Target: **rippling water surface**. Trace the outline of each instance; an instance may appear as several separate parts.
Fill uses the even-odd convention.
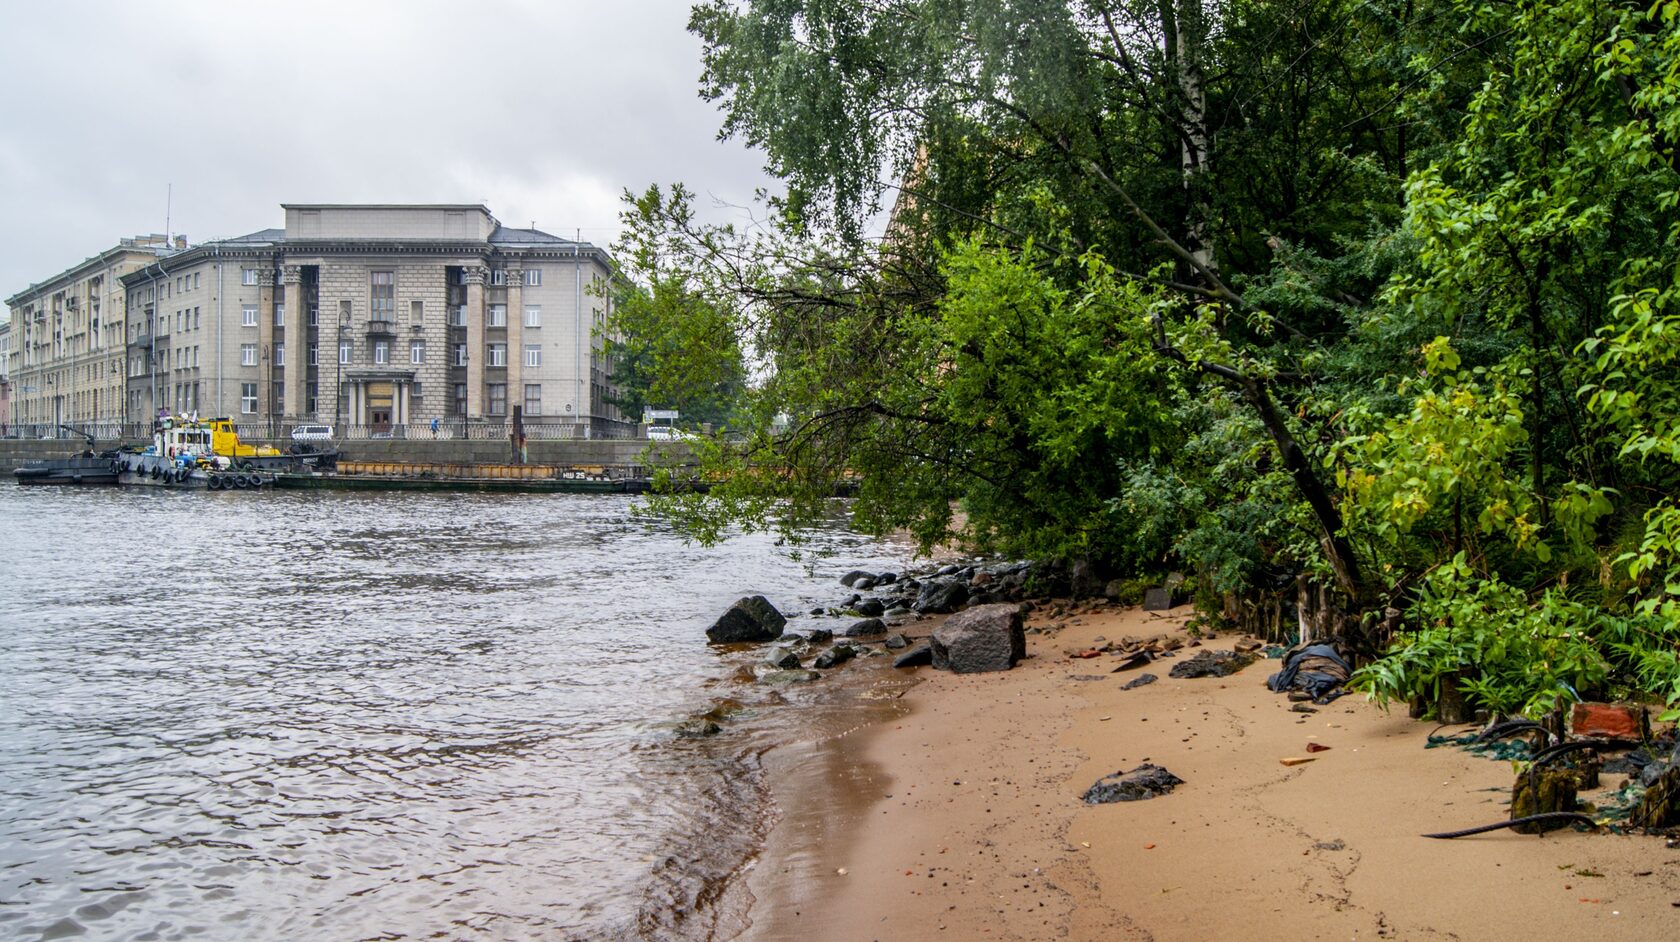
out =
[[[837,531],[815,537],[838,555],[813,573],[757,536],[702,550],[632,517],[628,499],[596,496],[271,493],[208,494],[0,486],[0,498],[0,928],[0,937],[28,939],[568,939],[707,934],[707,920],[690,918],[757,831],[754,748],[674,740],[670,721],[704,707],[742,656],[707,649],[702,630],[736,597],[762,591],[789,614],[836,601],[835,571],[903,562],[901,551]]]

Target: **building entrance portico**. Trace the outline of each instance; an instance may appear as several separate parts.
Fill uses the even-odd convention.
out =
[[[383,435],[392,433],[394,428],[405,426],[410,422],[410,395],[415,382],[414,371],[376,370],[354,370],[346,373],[344,379],[347,389],[347,421],[350,426],[365,426],[370,434]]]

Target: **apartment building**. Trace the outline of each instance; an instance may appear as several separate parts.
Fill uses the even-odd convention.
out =
[[[61,424],[100,425],[123,422],[125,378],[130,368],[124,341],[126,294],[120,279],[175,249],[163,235],[123,238],[117,245],[8,297],[10,351],[5,369],[9,383],[9,434],[22,427],[51,431]]]
[[[248,426],[277,428],[300,422],[329,423],[374,435],[428,433],[433,418],[462,435],[472,423],[503,423],[518,409],[535,434],[612,436],[631,428],[607,401],[613,390],[599,332],[608,312],[611,260],[596,246],[535,230],[504,227],[482,205],[348,205],[286,204],[285,227],[207,243],[156,261],[123,277],[130,312],[127,401],[138,412],[159,408],[236,416]]]
[[[20,423],[147,422],[161,410],[232,416],[251,432],[281,436],[292,423],[333,424],[349,435],[429,435],[434,418],[446,434],[499,435],[517,409],[531,435],[617,437],[634,428],[608,401],[614,392],[600,332],[608,313],[611,259],[598,247],[536,230],[502,226],[483,205],[368,205],[286,204],[283,227],[197,245],[150,243],[115,249],[11,298],[14,333],[21,322],[29,329],[28,367],[50,393],[31,391],[12,413]],[[61,323],[69,340],[49,332]]]

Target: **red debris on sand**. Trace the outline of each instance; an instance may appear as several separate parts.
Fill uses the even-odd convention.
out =
[[[1629,704],[1585,703],[1574,704],[1571,722],[1571,728],[1575,736],[1593,736],[1624,740],[1641,740],[1645,719],[1644,707]]]
[[[1306,752],[1313,753],[1331,750],[1329,746],[1311,742],[1306,745]]]

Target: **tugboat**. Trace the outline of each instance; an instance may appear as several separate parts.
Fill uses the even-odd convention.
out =
[[[65,425],[58,426],[86,438],[86,450],[74,456],[33,460],[14,470],[14,475],[20,485],[51,485],[104,486],[115,485],[118,480],[118,471],[114,451],[96,455],[94,437],[84,430]]]
[[[203,421],[192,415],[182,416],[164,415],[154,425],[153,443],[141,453],[120,453],[115,462],[118,469],[117,482],[124,485],[178,488],[203,488],[212,490],[257,488],[274,485],[275,473],[235,468],[235,458],[217,452],[217,439],[224,436],[231,440],[220,443],[237,455],[241,448],[252,449],[239,443],[231,421],[225,418]]]

